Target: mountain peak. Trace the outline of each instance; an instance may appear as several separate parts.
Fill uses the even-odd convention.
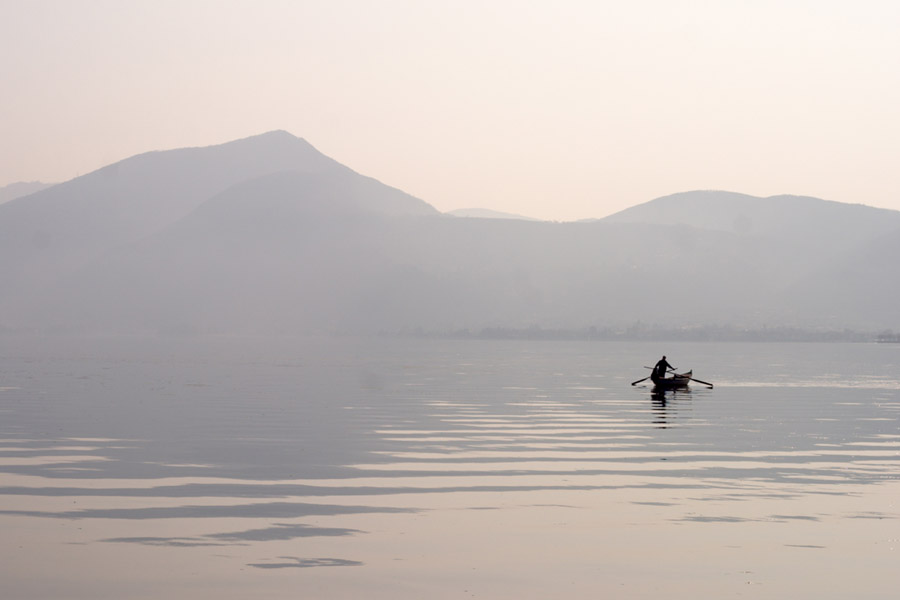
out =
[[[234,148],[244,150],[256,151],[265,150],[273,153],[298,152],[312,153],[321,155],[308,141],[285,130],[274,130],[208,147],[210,149],[219,148]]]
[[[266,132],[231,141],[226,143],[241,143],[254,141],[267,142],[271,143],[274,142],[294,142],[292,143],[300,142],[308,145],[308,142],[303,138],[296,136],[288,131],[279,129]]]
[[[303,139],[295,136],[286,130],[280,129],[272,130],[259,134],[256,136],[249,136],[252,137],[286,137],[296,139]]]
[[[281,129],[217,145],[145,152],[119,161],[46,190],[24,201],[3,204],[0,219],[0,254],[11,257],[31,247],[33,239],[46,240],[40,244],[43,252],[57,252],[68,257],[71,264],[81,263],[119,244],[133,241],[167,227],[184,217],[209,199],[240,183],[281,172],[328,175],[345,174],[353,171],[321,153],[306,141]],[[27,260],[11,266],[24,273],[28,271]],[[0,274],[5,261],[0,260]]]

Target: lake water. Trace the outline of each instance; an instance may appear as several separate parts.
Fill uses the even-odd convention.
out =
[[[727,344],[392,340],[95,340],[0,339],[0,593],[3,599],[205,598],[528,599],[563,598],[895,598],[900,587],[900,344]],[[671,363],[715,385],[657,398],[646,384],[633,385],[664,352]]]

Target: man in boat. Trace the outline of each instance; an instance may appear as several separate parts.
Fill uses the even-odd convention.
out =
[[[651,376],[651,380],[654,382],[665,378],[666,372],[670,369],[675,370],[667,361],[665,355],[663,355],[660,361],[657,362],[652,371]]]

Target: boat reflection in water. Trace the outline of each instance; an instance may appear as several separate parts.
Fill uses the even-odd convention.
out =
[[[691,396],[691,392],[690,388],[686,386],[675,388],[669,388],[661,386],[654,386],[651,390],[650,394],[652,403],[653,423],[658,428],[666,428],[670,425],[670,421],[675,418],[681,401],[690,400]]]

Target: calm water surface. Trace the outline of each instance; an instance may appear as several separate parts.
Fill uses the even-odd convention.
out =
[[[353,340],[79,340],[3,338],[0,345],[0,598],[590,598],[895,598],[900,582],[900,344],[632,344],[626,343]],[[695,384],[688,392],[656,396],[648,385],[631,386],[662,353],[716,388]]]

